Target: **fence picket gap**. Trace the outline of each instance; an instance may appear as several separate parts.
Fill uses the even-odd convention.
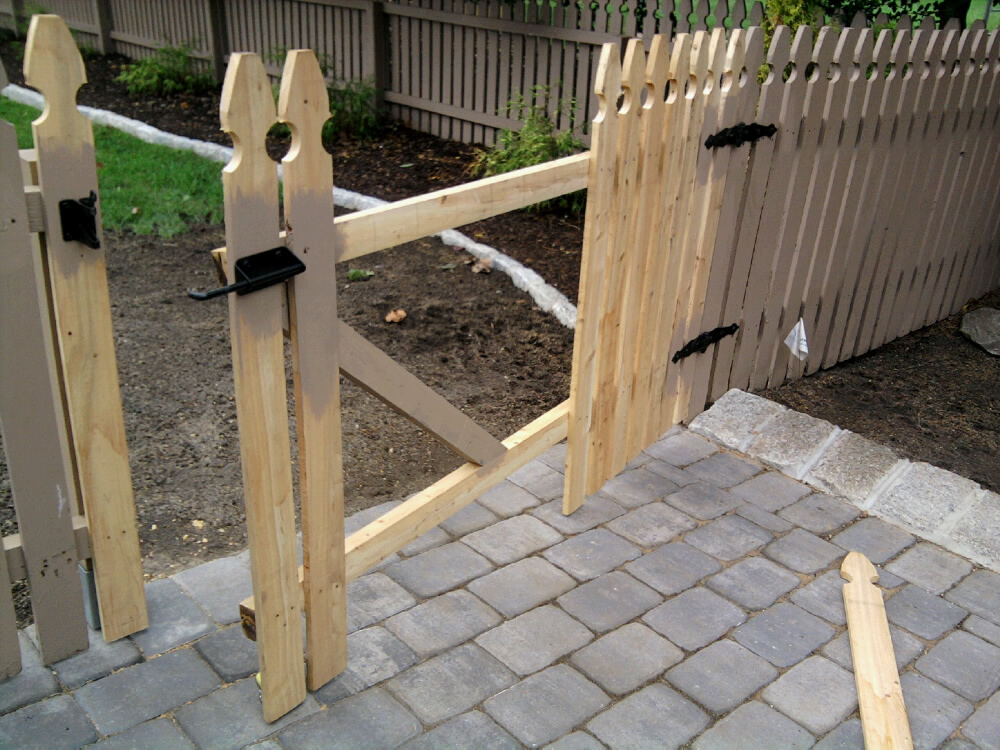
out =
[[[264,719],[272,722],[301,703],[306,695],[301,622],[302,600],[297,575],[296,542],[285,377],[281,301],[285,289],[280,284],[243,296],[229,295],[237,410],[253,585],[258,605],[257,629]],[[236,260],[279,246],[277,171],[264,149],[266,132],[276,119],[271,87],[259,56],[240,52],[230,59],[220,105],[222,128],[232,136],[235,148],[233,158],[223,171],[227,249],[227,277],[234,280]]]
[[[347,627],[344,543],[344,500],[339,376],[339,333],[336,298],[335,268],[337,253],[329,223],[333,213],[332,159],[322,145],[322,129],[330,111],[326,84],[313,51],[293,49],[286,58],[278,105],[278,119],[291,127],[293,143],[283,161],[286,244],[306,265],[306,270],[289,284],[289,327],[293,350],[301,500],[308,687],[314,691],[344,670],[347,662]]]
[[[50,278],[66,396],[83,499],[91,534],[99,608],[104,638],[110,642],[143,629],[148,625],[136,518],[118,378],[104,252],[64,238],[60,230],[46,234]],[[75,107],[76,92],[85,81],[84,64],[65,24],[58,16],[38,15],[32,19],[26,46],[25,80],[44,94],[47,105],[41,117],[32,124],[39,180],[50,225],[56,225],[59,200],[83,198],[98,190],[91,123]],[[95,227],[101,241],[100,214]]]

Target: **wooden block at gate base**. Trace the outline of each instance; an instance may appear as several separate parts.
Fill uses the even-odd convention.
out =
[[[855,551],[847,555],[841,568],[842,576],[849,581],[843,588],[849,635],[866,749],[872,750],[876,748],[897,749],[913,747],[900,681],[896,665],[881,591],[874,584],[878,579],[878,574],[870,561],[862,554]]]

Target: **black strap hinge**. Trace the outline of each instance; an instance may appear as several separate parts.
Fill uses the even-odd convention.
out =
[[[722,130],[706,139],[705,148],[712,149],[724,146],[738,147],[747,142],[754,142],[763,137],[772,137],[777,131],[776,125],[761,125],[757,123],[746,124],[741,122],[734,126]]]
[[[695,353],[703,353],[713,344],[725,337],[734,334],[740,327],[735,323],[728,326],[717,328],[700,334],[695,338],[686,344],[677,352],[673,356],[671,361],[675,364],[681,360]]]
[[[92,190],[88,197],[77,199],[68,199],[59,201],[59,210],[63,241],[78,241],[94,249],[100,249],[100,243],[97,231],[97,193]]]

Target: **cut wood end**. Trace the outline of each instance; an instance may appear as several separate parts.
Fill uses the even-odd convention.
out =
[[[75,93],[87,80],[85,66],[68,27],[60,16],[51,14],[41,14],[32,16],[25,46],[24,76],[26,84],[41,91],[47,102],[52,92],[61,88]]]
[[[878,581],[879,575],[873,564],[868,559],[865,555],[857,551],[852,551],[847,554],[841,568],[841,576],[849,582],[866,581],[874,584]]]

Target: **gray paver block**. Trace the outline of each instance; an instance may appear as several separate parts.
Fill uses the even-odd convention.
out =
[[[718,517],[736,508],[742,504],[741,499],[732,495],[727,491],[705,482],[698,481],[684,487],[677,492],[667,496],[664,500],[674,507],[700,520],[710,520]]]
[[[832,538],[832,542],[846,551],[860,551],[875,565],[884,563],[915,542],[915,538],[907,532],[878,518],[868,517],[859,520]]]
[[[166,718],[159,718],[144,723],[111,737],[105,739],[92,746],[104,750],[135,750],[139,748],[146,750],[170,750],[174,748],[195,748],[194,744],[187,738],[174,722]]]
[[[973,495],[978,488],[976,483],[952,473],[925,463],[913,463],[892,486],[875,498],[870,509],[872,513],[920,533],[928,534],[937,532],[944,520],[971,502]]]
[[[528,491],[543,501],[549,501],[562,496],[564,487],[565,479],[564,475],[536,459],[530,462],[520,469],[512,474],[507,478],[512,482]]]
[[[528,515],[521,515],[494,524],[464,537],[461,542],[468,545],[497,565],[507,565],[538,551],[545,549],[563,540],[563,536],[554,529],[536,518]]]
[[[824,493],[816,493],[805,497],[791,505],[786,507],[778,512],[779,516],[811,532],[818,534],[827,534],[840,528],[852,521],[860,515],[860,509]]]
[[[601,489],[601,493],[608,496],[621,506],[628,509],[637,507],[660,500],[678,490],[679,486],[659,474],[641,468],[624,472],[608,480]]]
[[[49,667],[55,671],[61,683],[70,690],[117,670],[139,662],[142,657],[137,647],[129,639],[123,639],[110,643],[105,642],[101,632],[88,629],[88,650],[55,663]],[[23,631],[36,646],[35,625],[31,625]]]
[[[125,669],[86,685],[76,691],[75,696],[102,734],[115,734],[198,698],[219,687],[221,683],[215,674],[193,649],[185,648]]]
[[[457,538],[486,527],[496,522],[498,518],[496,514],[477,502],[473,501],[440,523],[440,528]]]
[[[350,634],[347,639],[348,657],[347,675],[356,693],[378,683],[393,677],[416,664],[419,660],[411,648],[382,627],[375,626]],[[321,689],[316,696],[325,702],[329,702]]]
[[[741,706],[717,723],[694,742],[692,746],[693,750],[731,750],[738,748],[797,750],[813,747],[814,738],[807,730],[773,709],[757,701],[752,701]]]
[[[516,676],[501,663],[477,645],[468,643],[446,652],[411,668],[389,681],[385,686],[426,724],[435,724],[459,714],[517,682]]]
[[[710,409],[697,416],[690,424],[690,430],[727,447],[744,453],[761,428],[780,413],[786,410],[784,406],[764,398],[736,389],[732,389],[716,401]]]
[[[255,678],[248,678],[209,694],[176,710],[175,719],[184,731],[194,742],[197,747],[241,747],[261,739],[294,723],[316,712],[319,708],[315,699],[308,694],[302,704],[272,723],[266,722],[263,717],[259,690]]]
[[[278,737],[282,747],[289,749],[330,747],[331,738],[336,738],[337,744],[343,747],[397,747],[409,739],[421,733],[424,729],[415,717],[381,688],[373,688],[358,695],[348,698],[327,710],[316,713],[284,730]]]
[[[900,460],[889,448],[847,431],[841,433],[806,476],[805,481],[834,495],[844,497],[858,505],[863,506],[876,487],[897,464]]]
[[[846,612],[843,599],[843,587],[846,582],[841,575],[839,569],[833,569],[816,578],[810,583],[792,594],[790,598],[792,602],[809,612],[837,625],[846,625]]]
[[[417,556],[393,564],[384,569],[387,575],[418,597],[431,597],[449,590],[491,571],[493,567],[489,561],[462,543],[456,542],[432,549]]]
[[[478,637],[476,643],[521,676],[543,669],[562,657],[589,643],[594,635],[585,627],[553,605],[545,605],[517,617]]]
[[[173,579],[160,579],[146,584],[145,591],[150,623],[149,627],[131,636],[132,640],[140,647],[147,658],[190,642],[217,629],[211,617]]]
[[[233,555],[208,562],[174,575],[173,579],[213,618],[221,624],[230,624],[240,621],[239,603],[253,594],[249,561],[244,557]]]
[[[674,643],[689,651],[694,651],[715,640],[746,620],[746,614],[738,607],[704,588],[694,588],[683,592],[646,614],[642,620]]]
[[[744,502],[734,511],[737,515],[763,528],[775,533],[783,533],[792,529],[794,524],[751,503]]]
[[[460,750],[474,746],[477,750],[517,750],[523,746],[485,714],[479,711],[471,711],[454,718],[404,744],[400,750]]]
[[[0,717],[0,748],[40,748],[79,747],[95,741],[98,736],[86,714],[71,696],[61,695],[22,708],[12,713]]]
[[[562,513],[562,500],[552,501],[533,509],[531,514],[553,527],[563,534],[577,534],[593,528],[625,513],[624,509],[610,499],[598,494],[587,496],[583,506],[567,517]]]
[[[815,746],[814,750],[857,750],[864,747],[862,723],[859,719],[850,719],[840,725],[828,734]]]
[[[646,448],[644,452],[657,460],[666,462],[676,467],[681,468],[708,457],[719,450],[716,445],[690,432],[683,432],[662,438]]]
[[[688,472],[664,461],[660,461],[653,459],[649,459],[643,466],[646,470],[657,474],[666,478],[679,487],[683,487],[701,480]]]
[[[568,449],[567,442],[564,441],[543,452],[538,458],[538,460],[553,469],[561,473],[565,473],[565,468]]]
[[[915,637],[895,626],[889,625],[890,636],[897,668],[900,670],[924,652],[924,644]],[[822,649],[822,654],[846,669],[853,672],[853,658],[850,646],[849,634],[846,630]]]
[[[746,451],[748,455],[785,473],[796,478],[801,479],[815,460],[840,430],[830,423],[796,411],[787,410],[779,414],[760,430]]]
[[[592,736],[584,732],[577,731],[565,736],[554,742],[545,746],[544,750],[602,750],[606,747]]]
[[[760,473],[763,469],[760,465],[727,452],[719,452],[688,466],[685,470],[693,476],[722,488],[729,488],[741,483]]]
[[[914,745],[916,749],[935,748],[951,735],[964,719],[973,712],[973,707],[969,702],[947,689],[915,672],[907,671],[902,674],[900,680]]]
[[[829,732],[852,713],[858,704],[855,680],[853,675],[822,656],[813,656],[792,668],[762,692],[762,697],[766,702],[818,736]]]
[[[982,750],[982,747],[964,739],[958,738],[952,738],[940,746],[940,750]]]
[[[969,562],[944,550],[937,545],[921,542],[905,552],[897,559],[886,566],[887,570],[917,585],[933,594],[942,594],[971,572],[972,566]]]
[[[974,714],[967,720],[962,728],[962,733],[969,739],[985,750],[1000,750],[1000,693],[997,693],[976,710]]]
[[[259,661],[257,644],[244,636],[241,626],[234,626],[212,634],[195,642],[194,646],[199,653],[220,676],[225,683],[236,681],[259,671]]]
[[[835,636],[835,631],[823,621],[792,604],[779,603],[766,610],[735,630],[733,636],[737,642],[779,667],[789,667],[797,663]]]
[[[497,625],[502,621],[500,615],[476,597],[466,591],[459,590],[447,593],[394,616],[385,621],[385,627],[423,658],[428,657],[464,642]]]
[[[958,631],[948,635],[916,662],[916,670],[971,701],[979,701],[989,696],[1000,687],[1000,649],[964,631]]]
[[[910,584],[895,594],[886,602],[886,612],[889,621],[925,639],[935,640],[954,628],[966,617],[967,613],[964,609],[926,591],[918,586]]]
[[[507,480],[503,480],[500,484],[486,492],[478,499],[479,503],[498,516],[506,518],[518,515],[524,511],[540,504],[540,500],[526,490]]]
[[[578,587],[560,597],[557,601],[564,610],[594,631],[601,633],[611,630],[641,615],[659,604],[663,599],[657,592],[622,571],[613,571]]]
[[[644,555],[639,559],[626,565],[626,569],[629,573],[666,596],[674,595],[694,585],[703,578],[720,570],[721,565],[717,560],[682,542],[672,542]]]
[[[598,712],[609,703],[609,698],[602,690],[567,665],[560,664],[533,675],[485,701],[484,708],[499,724],[525,744],[534,747],[557,739]]]
[[[844,556],[842,549],[802,529],[795,529],[765,548],[764,554],[794,571],[807,574],[814,573],[827,567],[835,560]]]
[[[643,747],[676,748],[686,743],[709,723],[709,716],[694,704],[667,686],[658,683],[651,685],[621,701],[587,723],[587,728],[610,747]]]
[[[771,533],[739,516],[727,515],[686,534],[685,542],[720,560],[731,561],[738,559],[763,546],[774,538]]]
[[[774,513],[793,504],[812,492],[807,486],[778,472],[768,471],[728,490],[735,498],[752,503],[764,510]]]
[[[970,555],[979,563],[995,569],[1000,569],[1000,497],[995,493],[983,490],[977,492],[969,508],[957,521],[949,533],[950,538],[967,549]]]
[[[399,554],[403,557],[412,557],[435,547],[448,543],[452,540],[448,533],[439,527],[435,527],[422,535],[399,550]]]
[[[548,549],[543,553],[545,558],[563,569],[578,580],[590,580],[641,556],[642,552],[639,548],[617,535],[605,529],[593,529],[565,541]]]
[[[991,571],[979,570],[972,573],[946,594],[945,598],[963,607],[969,611],[995,624],[1000,626],[1000,574]]]
[[[605,690],[615,695],[623,695],[657,676],[683,658],[681,650],[646,626],[638,623],[630,623],[600,638],[574,654],[571,659],[572,664]]]
[[[752,557],[737,563],[707,580],[706,586],[746,608],[752,610],[760,610],[770,606],[781,596],[801,584],[798,576],[773,562],[760,557]]]
[[[42,699],[58,691],[58,682],[52,671],[41,664],[40,655],[26,634],[22,630],[18,635],[22,665],[21,672],[7,680],[0,683],[0,713],[6,713]]]
[[[555,598],[576,586],[576,581],[560,569],[542,558],[530,557],[500,569],[469,583],[467,588],[507,617],[514,617]]]
[[[720,640],[690,657],[686,661],[670,670],[667,675],[668,681],[715,714],[722,714],[733,709],[779,675],[778,671],[766,660],[729,640]]]
[[[662,502],[655,502],[642,506],[607,523],[608,528],[632,542],[646,548],[654,547],[667,543],[680,534],[697,527],[697,522],[689,516]]]
[[[416,603],[415,598],[401,586],[383,573],[375,572],[363,576],[349,583],[347,587],[348,607],[348,632],[359,630],[409,608]]]
[[[1000,626],[994,624],[976,615],[971,615],[963,624],[964,629],[996,646],[1000,646]]]

